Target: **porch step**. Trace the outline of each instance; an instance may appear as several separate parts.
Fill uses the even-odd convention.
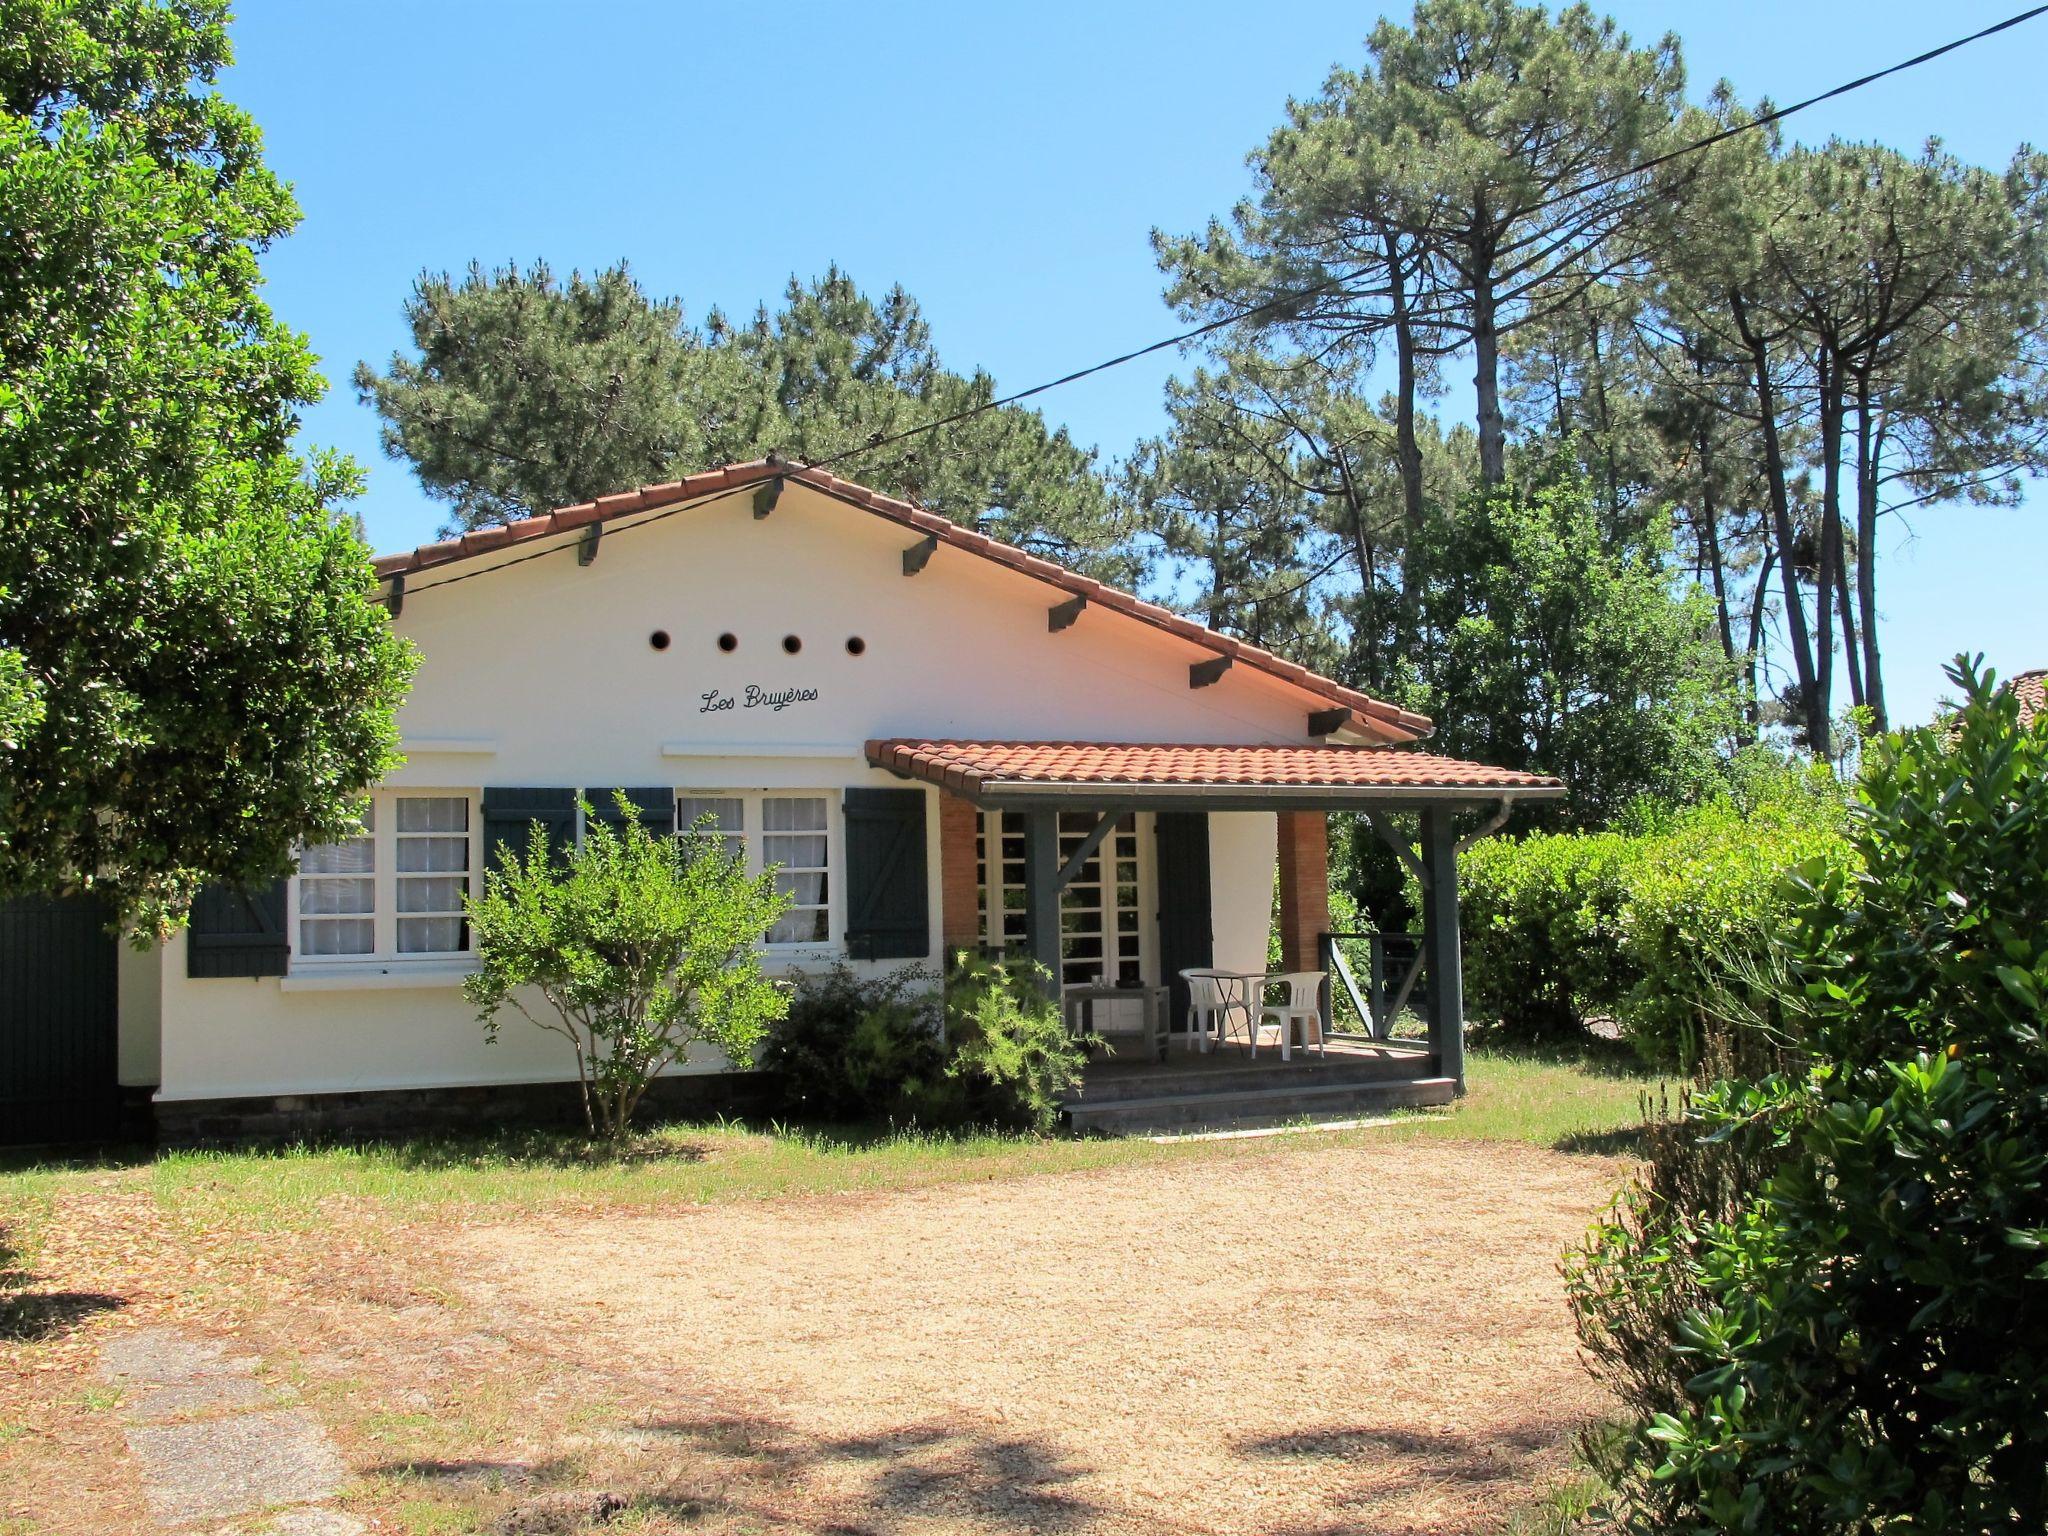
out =
[[[1115,1102],[1200,1094],[1254,1092],[1295,1084],[1307,1087],[1413,1081],[1418,1073],[1431,1073],[1437,1065],[1434,1055],[1420,1052],[1404,1055],[1368,1056],[1334,1052],[1325,1058],[1303,1051],[1284,1064],[1270,1051],[1236,1066],[1213,1057],[1184,1056],[1177,1043],[1165,1063],[1126,1067],[1117,1062],[1090,1070],[1076,1100],[1094,1106]]]
[[[1312,1084],[1299,1082],[1280,1087],[1219,1091],[1205,1082],[1202,1091],[1138,1098],[1072,1100],[1064,1108],[1070,1127],[1077,1132],[1117,1135],[1271,1126],[1316,1119],[1348,1119],[1400,1109],[1449,1104],[1455,1096],[1455,1082],[1448,1077]]]

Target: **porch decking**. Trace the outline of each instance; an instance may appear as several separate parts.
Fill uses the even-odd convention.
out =
[[[1453,1079],[1439,1075],[1438,1057],[1425,1047],[1332,1034],[1325,1055],[1297,1050],[1291,1061],[1281,1061],[1277,1047],[1262,1046],[1255,1059],[1233,1044],[1206,1054],[1186,1050],[1183,1037],[1175,1037],[1164,1062],[1112,1058],[1090,1066],[1081,1089],[1063,1107],[1073,1130],[1109,1134],[1142,1134],[1286,1124],[1304,1120],[1353,1118],[1397,1109],[1450,1103],[1456,1091]]]

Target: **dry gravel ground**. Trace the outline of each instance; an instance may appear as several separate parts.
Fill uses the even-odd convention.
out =
[[[661,1216],[546,1217],[449,1233],[452,1282],[495,1329],[556,1358],[594,1393],[639,1406],[639,1436],[691,1453],[733,1528],[866,1532],[1459,1532],[1492,1530],[1564,1462],[1568,1435],[1601,1407],[1576,1358],[1556,1260],[1621,1180],[1620,1163],[1517,1146],[1453,1142],[1327,1145],[1308,1140],[1222,1157],[910,1191],[704,1207]]]

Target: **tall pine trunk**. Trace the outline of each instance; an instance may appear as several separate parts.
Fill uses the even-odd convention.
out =
[[[1482,485],[1489,488],[1499,485],[1505,477],[1505,425],[1499,395],[1499,366],[1496,298],[1490,245],[1475,244],[1471,253],[1472,336],[1475,358],[1476,421]]]
[[[1748,308],[1739,289],[1730,290],[1731,312],[1751,359],[1752,382],[1758,404],[1766,480],[1787,626],[1811,749],[1821,758],[1831,757],[1829,723],[1824,709],[1816,710],[1817,695],[1812,638],[1798,584],[1785,462],[1778,424],[1778,402],[1767,340],[1751,327]]]
[[[1407,288],[1407,275],[1398,235],[1390,230],[1383,237],[1389,276],[1390,309],[1395,338],[1397,367],[1396,390],[1396,456],[1402,491],[1405,525],[1411,538],[1422,529],[1425,515],[1422,457],[1416,430],[1417,348]]]
[[[1889,729],[1882,675],[1875,600],[1875,564],[1877,557],[1878,486],[1883,448],[1883,432],[1874,426],[1868,374],[1859,377],[1857,392],[1857,447],[1856,478],[1858,541],[1856,583],[1860,612],[1865,701],[1875,730],[1882,732]]]
[[[1837,363],[1824,341],[1816,358],[1822,453],[1822,522],[1818,544],[1815,589],[1816,634],[1814,639],[1817,703],[1823,718],[1831,716],[1835,647],[1836,583],[1842,558],[1839,490],[1842,437],[1843,392]]]

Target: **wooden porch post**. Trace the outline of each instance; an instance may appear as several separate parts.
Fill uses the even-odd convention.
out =
[[[1456,862],[1457,850],[1452,808],[1432,805],[1421,812],[1421,857],[1427,877],[1424,883],[1424,940],[1429,982],[1428,1038],[1439,1064],[1439,1074],[1452,1079],[1462,1093],[1465,1076],[1461,944]]]
[[[1058,811],[1051,809],[1033,809],[1025,812],[1025,875],[1026,919],[1031,956],[1048,971],[1050,996],[1059,997],[1062,951],[1059,872]]]

